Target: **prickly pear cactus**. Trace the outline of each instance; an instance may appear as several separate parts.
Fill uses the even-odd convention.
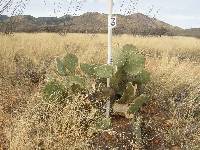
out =
[[[63,59],[64,68],[65,67],[71,72],[69,73],[75,74],[76,67],[78,66],[78,59],[76,55],[72,54],[67,54]]]
[[[145,65],[145,60],[143,56],[137,54],[133,54],[135,55],[130,56],[126,62],[126,65],[125,63],[124,68],[127,74],[133,75],[137,75],[138,74],[144,69]]]
[[[142,70],[141,72],[136,75],[134,80],[135,80],[136,83],[141,84],[146,84],[149,80],[150,82],[150,73],[145,70]]]
[[[144,56],[140,55],[136,48],[132,45],[125,45],[121,51],[116,57],[114,61],[114,63],[117,67],[117,72],[112,76],[111,81],[111,85],[115,90],[118,93],[122,95],[124,91],[126,88],[127,83],[129,82],[140,85],[147,83],[150,79],[150,74],[146,71],[145,70],[145,60]]]
[[[115,91],[117,94],[122,95],[124,90],[125,90],[127,82],[128,82],[128,77],[126,73],[123,68],[119,69],[118,69],[116,73],[112,76],[111,81],[111,86]]]
[[[137,50],[135,46],[131,45],[125,45],[114,60],[115,61],[114,63],[117,67],[117,73],[114,74],[111,79],[111,86],[116,92],[116,93],[121,95],[121,98],[120,98],[115,102],[123,108],[124,106],[124,112],[117,112],[123,114],[124,114],[125,117],[127,113],[130,114],[134,114],[138,112],[143,105],[143,104],[147,102],[148,98],[146,96],[139,92],[139,88],[150,80],[150,75],[145,69],[145,59]],[[121,108],[120,111],[122,111]]]
[[[68,86],[70,86],[70,87],[74,85],[76,85],[80,86],[80,88],[84,89],[86,87],[85,78],[75,75],[76,76],[68,76],[67,79]]]
[[[95,74],[97,77],[102,78],[108,78],[112,77],[114,71],[113,66],[109,65],[100,65],[102,66],[98,66],[94,68]]]
[[[129,45],[125,45],[116,57],[115,59],[116,59],[114,64],[116,64],[118,68],[118,69],[122,69],[123,68],[127,74],[133,75],[137,75],[139,73],[144,69],[145,63],[145,59],[142,55],[138,54],[138,52],[135,46],[131,45],[127,44]]]
[[[57,58],[56,60],[57,64],[57,68],[58,74],[62,76],[66,76],[70,74],[75,74],[76,67],[78,66],[78,57],[77,59],[76,55],[71,54],[67,54],[63,59]]]
[[[71,54],[67,54],[65,57],[56,59],[57,69],[57,73],[61,76],[62,82],[62,86],[63,84],[65,88],[68,93],[70,92],[75,93],[79,93],[82,91],[89,90],[90,87],[91,89],[90,79],[94,80],[94,78],[98,79],[105,78],[103,79],[112,77],[114,71],[113,70],[113,66],[109,65],[93,64],[78,64],[78,59],[75,55]],[[46,97],[48,97],[48,95],[52,95],[52,93],[62,93],[62,89],[59,82],[48,82],[45,87],[44,89]],[[83,74],[79,73],[77,75],[76,70],[82,71]],[[62,99],[62,97],[58,98],[56,99]],[[50,97],[46,99],[52,99]],[[55,90],[57,89],[58,91]]]
[[[116,102],[122,104],[126,104],[132,102],[134,99],[136,95],[136,93],[135,88],[131,82],[127,83],[126,89],[124,91],[122,97]]]
[[[80,64],[80,67],[83,72],[87,75],[89,76],[93,76],[95,73],[95,72],[94,68],[98,66],[94,64]]]
[[[67,93],[65,88],[62,84],[55,80],[51,81],[49,81],[45,86],[43,90],[43,97],[45,101],[50,102],[62,102],[67,97]]]
[[[117,72],[117,76],[124,79],[126,78],[129,81],[133,82],[135,81],[133,80],[142,82],[143,79],[145,79],[145,83],[148,79],[149,81],[149,75],[145,70],[145,60],[144,56],[140,55],[136,48],[134,46],[130,45],[125,45],[121,51],[116,57],[114,61],[114,63],[117,67],[118,71]],[[126,81],[125,85],[127,83]]]
[[[109,65],[91,64],[81,64],[80,67],[83,72],[87,75],[90,76],[94,76],[98,78],[108,78],[112,77],[113,73],[114,73],[114,69],[113,66]]]
[[[67,71],[62,60],[59,58],[56,59],[57,66],[57,70],[59,75],[64,76],[65,76],[67,75]]]
[[[65,95],[71,92],[76,93],[81,93],[81,91],[89,90],[91,85],[89,81],[96,81],[96,84],[99,80],[106,88],[106,83],[102,81],[106,81],[106,77],[111,79],[111,86],[109,89],[101,88],[105,90],[100,93],[105,93],[104,96],[111,99],[113,103],[121,104],[126,106],[126,110],[125,114],[129,113],[132,114],[138,112],[143,104],[146,103],[147,99],[144,95],[139,95],[142,93],[137,92],[138,88],[141,85],[147,83],[150,79],[150,75],[145,69],[145,58],[141,55],[140,55],[135,46],[131,45],[125,45],[114,60],[114,65],[88,64],[79,64],[78,59],[75,55],[71,54],[67,54],[63,59],[58,58],[56,59],[57,65],[57,72],[63,79],[61,84],[57,82],[48,82],[44,89],[44,93],[45,97],[51,101],[64,99]],[[76,73],[79,72],[79,74]]]
[[[137,113],[144,104],[148,101],[148,97],[145,95],[143,94],[139,96],[135,99],[134,98],[134,102],[130,105],[128,112],[131,113]]]

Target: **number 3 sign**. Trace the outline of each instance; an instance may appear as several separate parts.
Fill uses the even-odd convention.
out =
[[[109,22],[109,27],[113,27],[112,28],[116,27],[117,23],[117,22],[116,18],[117,20],[116,16],[113,16],[110,18],[108,24]]]

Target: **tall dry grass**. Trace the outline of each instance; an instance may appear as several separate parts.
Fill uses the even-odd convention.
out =
[[[151,73],[151,81],[147,87],[147,88],[151,94],[152,102],[156,104],[154,115],[146,114],[145,118],[146,128],[152,128],[155,135],[150,138],[155,139],[162,140],[160,148],[161,147],[165,149],[168,147],[172,149],[177,146],[181,149],[185,150],[200,149],[200,126],[199,119],[200,81],[200,64],[188,61],[180,61],[174,57],[170,59],[166,57],[161,58],[163,59],[149,59],[147,63],[147,67]],[[145,139],[146,144],[149,145],[149,139]],[[171,147],[168,146],[171,145]]]
[[[41,33],[30,34],[24,33],[20,33],[13,36],[4,36],[0,35],[0,56],[5,59],[10,60],[11,56],[13,56],[15,52],[22,52],[36,61],[42,59],[46,56],[54,56],[61,55],[67,52],[72,52],[78,54],[81,60],[86,61],[90,61],[92,60],[102,62],[106,62],[107,44],[107,36],[104,34],[68,34],[65,36],[61,36],[57,34]],[[195,38],[185,37],[136,37],[128,35],[121,35],[117,36],[114,36],[113,43],[113,49],[121,47],[126,44],[131,44],[135,45],[139,49],[147,53],[151,52],[154,53],[165,53],[173,55],[178,55],[187,53],[188,56],[193,54],[193,57],[199,56],[200,50],[200,40]]]
[[[74,148],[82,149],[76,144],[81,143],[80,145],[87,146],[87,138],[81,136],[74,141],[74,136],[69,137],[70,126],[66,127],[63,122],[68,122],[68,114],[77,119],[77,113],[71,112],[65,115],[64,110],[69,109],[65,106],[61,111],[54,106],[49,106],[47,110],[44,103],[39,102],[36,95],[39,91],[43,83],[33,84],[31,82],[25,73],[27,69],[40,74],[45,69],[45,76],[50,76],[51,69],[54,64],[54,58],[65,54],[69,52],[76,54],[81,62],[85,62],[106,63],[107,43],[106,35],[102,34],[69,34],[62,36],[57,34],[41,33],[30,34],[24,33],[19,33],[12,36],[6,36],[0,35],[0,127],[0,143],[4,143],[4,147],[10,147],[10,149],[22,149],[44,147],[48,149],[62,149],[67,148],[76,149]],[[151,72],[151,81],[146,87],[146,91],[150,94],[152,101],[161,110],[153,113],[143,113],[148,117],[143,119],[147,127],[156,128],[152,137],[144,138],[144,145],[152,146],[149,138],[153,139],[159,137],[162,139],[164,148],[177,145],[183,149],[198,149],[200,134],[200,125],[198,121],[199,104],[200,66],[200,39],[185,37],[136,37],[128,35],[114,36],[113,40],[114,54],[121,47],[126,44],[134,44],[146,57],[146,68]],[[37,118],[50,113],[50,115],[46,122],[42,122]],[[77,127],[73,135],[77,136],[81,133]],[[36,134],[30,138],[30,130],[34,130]],[[72,142],[71,147],[67,147],[69,142]],[[42,112],[36,112],[39,108]],[[45,134],[39,134],[46,130]],[[43,123],[48,123],[47,127]],[[56,123],[59,121],[61,124]],[[60,119],[58,116],[62,116]],[[64,126],[60,128],[60,125]]]
[[[28,100],[28,105],[24,112],[19,116],[13,118],[12,123],[13,121],[12,128],[6,128],[7,137],[10,140],[9,147],[10,150],[14,150],[18,149],[21,150],[44,149],[50,149],[54,150],[61,149],[81,149],[85,150],[89,147],[88,143],[92,136],[96,131],[95,126],[95,121],[100,117],[96,115],[96,110],[91,108],[90,102],[86,100],[83,96],[73,96],[73,101],[67,100],[65,104],[50,104],[43,101],[40,94],[36,94],[33,98]],[[84,109],[84,107],[88,107],[88,109]]]

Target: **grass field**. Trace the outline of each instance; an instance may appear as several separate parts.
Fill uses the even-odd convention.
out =
[[[60,112],[58,107],[54,106],[44,106],[37,101],[41,99],[40,90],[45,81],[43,78],[50,78],[54,69],[54,61],[57,56],[62,56],[68,52],[76,54],[81,62],[106,63],[107,51],[107,37],[103,34],[69,34],[62,36],[57,34],[43,33],[28,34],[24,33],[19,33],[12,36],[0,35],[0,131],[0,148],[13,149],[27,149],[42,148],[38,145],[44,145],[44,149],[83,149],[87,149],[87,142],[78,129],[73,129],[71,134],[71,127],[69,132],[59,130],[57,121],[64,124],[69,120],[65,114]],[[113,51],[114,56],[122,46],[126,44],[134,44],[146,58],[146,68],[151,74],[151,81],[146,85],[145,90],[149,93],[151,98],[149,104],[141,110],[142,121],[144,125],[143,131],[146,136],[142,137],[142,143],[140,143],[144,149],[178,149],[189,150],[200,149],[200,125],[199,120],[200,81],[200,39],[185,37],[136,37],[128,35],[119,35],[113,37]],[[47,130],[44,123],[39,125],[37,118],[40,111],[51,114],[48,122],[50,126]],[[33,78],[25,76],[27,69],[37,73]],[[39,129],[43,129],[47,132],[53,131],[52,135],[44,136]],[[30,135],[34,130],[38,135],[31,140]],[[78,118],[78,114],[72,113],[71,116]],[[46,139],[42,144],[39,141]],[[29,125],[34,122],[36,126]],[[63,119],[58,119],[60,114]],[[30,115],[35,112],[38,115]],[[66,146],[68,142],[72,145]],[[78,136],[81,138],[73,138]],[[54,128],[57,131],[53,132]]]
[[[29,55],[34,58],[35,57],[39,58],[45,55],[49,55],[54,56],[62,54],[68,51],[72,51],[81,55],[85,60],[84,55],[90,60],[94,53],[98,52],[98,58],[96,58],[96,61],[100,59],[101,61],[105,61],[106,55],[107,43],[106,45],[107,40],[106,35],[100,34],[94,35],[96,34],[68,34],[65,36],[61,36],[57,34],[40,33],[32,34],[27,34],[17,34],[13,36],[4,37],[6,36],[0,36],[1,46],[0,44],[1,50],[1,55],[9,55],[9,53],[13,53],[19,51],[21,51],[27,55]],[[132,44],[141,50],[147,53],[154,52],[159,52],[168,54],[173,55],[178,55],[187,53],[190,57],[193,53],[193,58],[195,55],[199,56],[200,44],[199,39],[192,38],[188,37],[160,37],[162,38],[156,37],[135,37],[127,35],[120,35],[114,37],[113,42],[113,47],[117,48],[121,47],[126,44]]]

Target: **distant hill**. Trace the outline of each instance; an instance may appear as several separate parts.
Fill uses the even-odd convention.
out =
[[[0,16],[0,31],[3,32],[11,30],[15,32],[67,32],[84,33],[103,33],[107,32],[107,15],[98,13],[93,13],[89,12],[79,16],[74,16],[66,15],[59,18],[55,17],[42,17],[36,18],[32,16],[28,15],[16,16],[9,17],[4,15]],[[121,15],[117,15],[117,27],[112,31],[116,34],[120,34],[127,33],[125,34],[144,35],[185,35],[188,33],[192,34],[193,30],[184,30],[178,27],[173,26],[164,22],[158,20],[154,18],[152,18],[140,13],[136,13],[131,15],[125,16]]]
[[[178,34],[180,35],[185,36],[188,36],[200,38],[200,28],[192,28],[190,29],[186,29],[182,32]]]

